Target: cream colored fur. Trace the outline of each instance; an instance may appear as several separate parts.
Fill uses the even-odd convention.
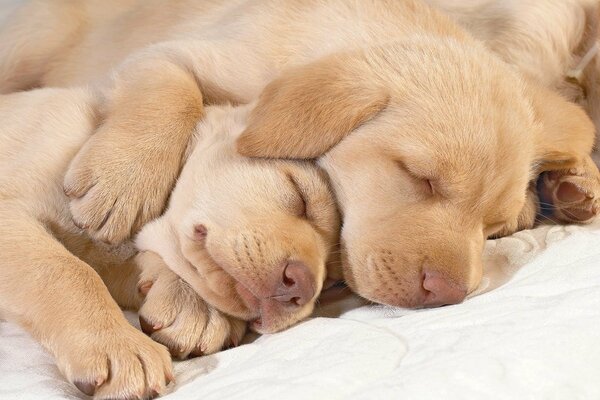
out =
[[[212,106],[197,127],[192,151],[174,189],[169,206],[163,216],[144,227],[136,239],[138,249],[157,252],[172,270],[190,284],[206,301],[229,314],[245,320],[261,320],[261,326],[254,328],[261,332],[274,332],[289,326],[310,314],[327,274],[325,264],[330,251],[338,239],[339,221],[333,198],[324,176],[306,162],[250,160],[238,154],[235,149],[235,140],[246,126],[251,105],[234,108],[227,106]],[[289,260],[301,261],[309,268],[314,280],[315,294],[307,303],[298,309],[279,309],[274,313],[268,313],[262,308],[254,309],[247,304],[237,285],[242,285],[257,297],[268,297],[273,274],[280,277],[282,265]],[[201,223],[207,230],[206,238],[199,240],[194,237],[194,228]],[[263,307],[274,307],[274,303]]]
[[[105,2],[33,2],[23,8],[4,31],[0,54],[0,90],[9,91],[40,85],[70,85],[93,81],[105,96],[101,126],[76,157],[64,181],[75,221],[95,238],[118,242],[162,211],[197,119],[202,117],[204,104],[224,101],[251,101],[273,79],[261,98],[240,143],[240,151],[253,156],[316,157],[335,147],[321,162],[332,177],[346,219],[342,233],[345,277],[361,295],[376,301],[399,305],[419,305],[429,293],[419,286],[424,269],[437,272],[465,292],[476,287],[481,271],[480,256],[483,237],[532,225],[536,199],[525,196],[531,180],[544,169],[564,169],[582,164],[592,144],[593,132],[587,118],[575,107],[523,79],[450,21],[418,1],[386,1],[296,0],[283,8],[265,1],[197,2],[183,0],[176,2],[117,2],[108,7]],[[464,221],[474,218],[465,232],[456,234],[453,221]],[[423,245],[418,238],[431,236],[435,230],[438,239]],[[423,230],[423,234],[408,233],[404,226]],[[457,208],[448,208],[438,200],[451,201]],[[151,187],[153,196],[144,196]]]
[[[581,106],[595,123],[597,140],[600,124],[600,56],[598,51],[600,46],[600,3],[596,0],[550,0],[546,1],[526,0],[521,1],[479,0],[426,0],[429,4],[439,8],[457,21],[498,55],[531,79],[558,93],[563,97]],[[552,200],[554,206],[553,217],[563,222],[574,222],[590,221],[598,211],[597,195],[600,191],[600,180],[592,161],[588,159],[576,169],[543,175],[541,194],[548,200]],[[558,188],[561,183],[565,183],[580,194],[567,197],[566,201],[558,198]],[[597,166],[600,162],[600,154],[597,147],[591,155]]]
[[[0,97],[0,117],[2,121],[0,148],[0,231],[0,309],[3,316],[24,326],[55,355],[59,369],[81,389],[89,392],[88,387],[103,386],[98,392],[99,397],[121,396],[130,397],[164,389],[167,379],[172,379],[172,367],[167,350],[138,331],[127,322],[101,279],[88,263],[96,260],[99,268],[122,265],[131,254],[113,254],[100,246],[94,246],[72,222],[66,198],[62,192],[62,179],[70,161],[93,130],[96,117],[94,110],[94,97],[85,91],[46,90],[33,93],[26,93]],[[122,284],[130,270],[131,266],[122,270],[119,279]],[[130,283],[124,291],[135,295],[135,282]],[[118,372],[108,383],[110,368]]]
[[[600,57],[596,55],[583,69],[578,79],[570,76],[581,64],[582,59],[598,41],[600,33],[599,29],[600,5],[597,0],[549,0],[543,1],[529,0],[426,0],[426,2],[442,10],[456,20],[477,38],[483,41],[485,45],[528,76],[538,81],[545,86],[560,93],[566,98],[581,105],[595,122],[597,129],[600,123]]]
[[[0,216],[0,315],[24,326],[53,353],[62,372],[83,391],[99,398],[138,398],[159,394],[173,377],[168,351],[156,341],[164,344],[178,358],[211,353],[241,341],[247,320],[259,320],[256,331],[271,332],[288,327],[311,312],[326,275],[325,264],[332,246],[337,242],[338,218],[329,186],[313,165],[303,162],[266,162],[246,159],[235,152],[235,138],[244,128],[249,107],[210,106],[190,145],[190,154],[164,217],[146,227],[138,239],[145,252],[138,255],[131,244],[112,246],[94,241],[73,222],[61,183],[69,163],[97,126],[98,94],[86,89],[43,89],[0,97]],[[310,270],[315,294],[301,306],[287,305],[265,298],[272,282],[280,280],[287,260],[302,261]],[[125,320],[117,304],[140,312],[142,325],[155,342],[135,329]],[[209,230],[203,243],[193,238],[194,227],[201,223]],[[258,308],[239,296],[239,285],[258,300]]]

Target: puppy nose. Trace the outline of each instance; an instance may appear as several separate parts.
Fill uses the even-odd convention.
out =
[[[275,294],[271,298],[283,303],[289,303],[294,305],[301,306],[309,302],[313,297],[315,293],[314,280],[312,274],[309,269],[304,263],[297,261],[289,261],[284,267],[281,279],[275,290]]]
[[[422,286],[427,292],[424,300],[423,305],[431,307],[461,303],[465,298],[467,294],[467,290],[458,286],[450,281],[441,274],[437,272],[427,271],[424,275]]]

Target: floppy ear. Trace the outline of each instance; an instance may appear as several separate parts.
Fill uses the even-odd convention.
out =
[[[582,158],[592,152],[595,136],[595,128],[592,122],[585,112],[578,106],[564,99],[555,93],[548,90],[536,87],[532,88],[534,93],[533,100],[534,111],[538,120],[542,126],[541,133],[536,136],[536,161],[538,168],[538,172],[570,168],[580,163]]]
[[[362,68],[362,61],[357,58],[348,59],[339,56],[329,58],[319,62],[290,70],[267,86],[262,93],[257,105],[250,115],[248,126],[238,139],[237,146],[240,153],[247,156],[256,157],[301,158],[315,158],[325,153],[361,124],[372,118],[387,105],[389,98],[384,86],[374,76],[370,80],[366,68]]]

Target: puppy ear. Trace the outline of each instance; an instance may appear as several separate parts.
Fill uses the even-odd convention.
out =
[[[536,156],[537,172],[571,168],[579,163],[584,156],[591,153],[595,137],[595,128],[592,122],[585,112],[578,106],[564,99],[555,93],[540,87],[533,87],[533,104],[536,117],[542,126],[541,133],[536,136]]]
[[[389,97],[384,86],[377,83],[377,79],[365,76],[367,69],[362,67],[362,61],[350,60],[337,56],[289,71],[268,85],[261,94],[257,105],[250,115],[248,126],[238,139],[237,143],[238,151],[243,155],[255,157],[298,158],[314,158],[322,155],[339,142],[350,132],[376,115],[388,105]]]

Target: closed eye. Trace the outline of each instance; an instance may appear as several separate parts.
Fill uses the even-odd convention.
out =
[[[430,194],[434,195],[435,193],[435,188],[431,180],[432,179],[423,178],[425,179],[422,179],[426,186],[426,188],[429,192]]]
[[[294,214],[298,217],[308,219],[307,210],[307,203],[305,199],[302,191],[300,187],[292,175],[288,174],[287,176],[289,180],[294,188],[297,194],[296,198],[293,205]]]
[[[424,193],[432,196],[436,194],[436,187],[433,179],[426,177],[418,175],[405,165],[402,161],[398,161],[398,164],[401,170],[408,175],[416,186]]]

